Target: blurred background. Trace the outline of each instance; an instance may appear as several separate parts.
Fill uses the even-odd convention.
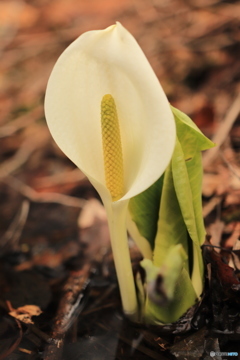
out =
[[[33,202],[51,201],[51,197],[45,194],[51,192],[88,197],[88,191],[92,192],[83,176],[65,157],[53,142],[45,123],[43,107],[44,95],[48,78],[55,62],[64,49],[75,39],[85,31],[104,28],[119,21],[130,31],[137,40],[145,53],[158,77],[171,103],[189,115],[207,136],[213,137],[230,112],[230,125],[221,131],[219,145],[231,141],[231,147],[238,151],[240,134],[237,119],[239,108],[238,96],[240,85],[240,5],[240,1],[206,0],[122,0],[118,2],[109,0],[0,0],[0,179],[0,210],[1,218],[0,231],[4,234],[24,197]],[[210,173],[205,179],[204,191],[207,197],[224,194],[229,191],[229,182],[234,182],[234,189],[239,188],[239,179],[229,174],[226,163],[230,157],[217,167],[214,161],[216,157],[206,160],[205,168]],[[230,155],[232,166],[236,166],[236,153]],[[236,204],[239,200],[239,193],[230,195]]]
[[[53,279],[62,279],[68,268],[66,262],[81,252],[83,242],[91,244],[87,255],[96,259],[100,252],[100,247],[109,247],[106,221],[101,206],[89,200],[98,196],[81,172],[65,157],[52,140],[45,122],[43,104],[47,81],[54,64],[64,49],[75,39],[85,31],[103,29],[118,21],[130,31],[139,43],[157,75],[172,105],[187,113],[207,136],[211,137],[219,145],[212,155],[204,154],[204,178],[203,185],[204,215],[208,233],[212,236],[214,244],[225,245],[230,249],[236,246],[240,231],[240,121],[239,117],[240,103],[240,2],[232,0],[143,0],[0,0],[0,220],[0,249],[1,261],[5,261],[4,270],[7,275],[6,262],[18,274],[11,285],[11,278],[1,274],[0,281],[3,297],[11,300],[14,307],[28,303],[36,303],[43,309],[49,305],[52,294],[51,286]],[[24,290],[23,284],[32,282],[40,287],[35,295]],[[51,280],[47,285],[36,279],[31,269],[39,271]],[[45,295],[39,297],[39,291]]]

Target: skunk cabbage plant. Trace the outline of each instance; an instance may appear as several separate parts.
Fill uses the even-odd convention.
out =
[[[73,42],[62,54],[56,63],[50,77],[47,88],[45,102],[45,111],[48,126],[54,139],[63,152],[75,163],[88,178],[99,194],[107,212],[113,255],[116,269],[124,312],[133,320],[137,320],[138,312],[138,304],[128,245],[126,222],[129,200],[147,189],[161,177],[171,160],[176,141],[176,128],[173,114],[166,97],[158,80],[144,54],[134,38],[119,22],[118,23],[103,30],[86,32]],[[145,240],[143,246],[150,252],[150,247]]]
[[[200,297],[203,290],[203,266],[201,248],[205,235],[202,213],[201,196],[201,180],[202,176],[201,151],[213,146],[212,142],[205,137],[191,120],[177,109],[171,108],[156,76],[133,36],[118,22],[104,30],[84,33],[65,50],[58,60],[51,74],[46,91],[45,110],[48,125],[54,139],[65,154],[79,167],[99,193],[107,213],[112,248],[124,313],[135,321],[143,321],[155,324],[169,323],[178,320]],[[138,274],[134,280],[128,246],[127,227],[132,237],[136,242],[144,258],[141,263],[146,275],[144,281]]]

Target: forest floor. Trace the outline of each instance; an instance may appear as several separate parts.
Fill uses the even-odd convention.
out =
[[[239,311],[240,295],[240,116],[240,1],[221,0],[124,0],[120,2],[107,0],[0,0],[0,196],[0,359],[14,360],[39,359],[47,360],[74,359],[94,360],[135,359],[139,360],[156,359],[228,359],[233,357],[209,352],[239,352],[234,358],[240,359],[240,318]],[[150,62],[172,104],[190,116],[205,134],[218,145],[203,154],[203,214],[207,231],[215,248],[205,247],[203,252],[206,263],[206,283],[205,296],[198,309],[194,308],[179,323],[164,327],[150,327],[131,324],[122,314],[119,294],[111,254],[106,217],[96,192],[82,173],[66,158],[53,141],[45,122],[43,106],[46,84],[54,63],[65,48],[83,32],[107,27],[119,20],[136,38]],[[139,258],[137,250],[132,248],[133,267],[137,270]]]

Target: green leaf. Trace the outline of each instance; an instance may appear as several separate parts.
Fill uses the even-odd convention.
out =
[[[203,221],[201,213],[201,196],[199,196],[199,189],[201,189],[202,176],[201,157],[200,151],[205,150],[215,145],[212,142],[202,134],[202,133],[189,117],[180,111],[173,107],[171,107],[176,121],[177,135],[181,144],[187,166],[188,173],[190,174],[189,179],[192,189],[193,203],[195,215],[197,218],[196,224],[198,235],[200,242],[204,241],[204,237],[205,231],[203,225]],[[130,233],[142,252],[144,257],[152,258],[151,257],[150,253],[154,248],[161,197],[164,175],[149,188],[140,194],[130,199],[129,208],[128,226]],[[147,241],[150,245],[151,249],[147,243]],[[136,225],[134,229],[134,224]]]
[[[154,242],[157,230],[157,225],[159,209],[160,204],[163,181],[163,175],[150,187],[146,190],[140,194],[130,199],[129,205],[129,209],[131,216],[131,218],[135,223],[142,237],[144,237],[149,242],[153,251],[154,246]]]
[[[196,303],[197,296],[192,285],[191,280],[187,271],[183,268],[181,272],[178,280],[175,287],[174,295],[173,300],[164,306],[156,303],[147,298],[146,303],[144,316],[145,316],[145,322],[157,325],[171,323],[176,321],[192,306]]]
[[[192,234],[192,240],[197,242],[197,237],[200,244],[204,243],[205,231],[202,214],[202,201],[201,197],[202,177],[201,151],[208,149],[216,145],[204,135],[202,133],[189,117],[172,106],[172,110],[175,118],[177,130],[177,135],[182,150],[177,150],[183,152],[183,155],[181,153],[181,160],[176,156],[172,158],[173,161],[174,185],[178,194],[178,199],[190,234]],[[185,197],[188,192],[187,187],[190,187],[192,195],[191,199],[195,220],[195,225],[194,227],[192,216],[190,223],[188,220],[189,200]],[[180,174],[181,171],[185,171],[183,164],[183,157],[185,161],[189,180],[186,184]],[[193,234],[197,230],[197,236]],[[181,189],[183,185],[185,190]]]
[[[167,169],[165,173],[162,192],[159,215],[158,225],[158,229],[157,234],[155,240],[155,245],[153,255],[153,262],[156,267],[160,267],[164,262],[166,255],[171,247],[180,243],[187,255],[189,252],[189,246],[188,241],[187,230],[181,211],[175,190],[174,185],[173,179],[172,164],[170,164]],[[189,270],[189,265],[186,261],[185,267],[188,272]]]
[[[140,264],[145,269],[146,273],[146,277],[147,283],[149,283],[156,280],[156,276],[160,274],[162,278],[161,290],[163,297],[172,300],[175,286],[177,280],[179,276],[182,269],[184,263],[187,259],[187,255],[183,248],[181,244],[176,245],[171,247],[167,253],[163,262],[162,266],[159,268],[154,266],[153,262],[148,259],[142,260]],[[158,301],[160,301],[161,293],[159,293],[159,297]]]
[[[179,110],[171,106],[171,108],[175,118],[177,130],[177,135],[180,142],[183,148],[186,158],[191,156],[200,151],[206,150],[215,146],[215,144],[203,134],[193,121],[185,114]]]
[[[157,324],[174,322],[192,306],[196,299],[196,294],[193,288],[192,283],[187,271],[184,267],[184,263],[187,257],[181,245],[180,244],[170,248],[162,265],[160,268],[155,267],[151,261],[145,258],[141,263],[141,265],[145,270],[146,274],[147,292],[147,301],[146,299],[144,314],[146,322]]]
[[[202,291],[203,268],[203,264],[200,245],[202,243],[198,233],[198,227],[204,241],[205,232],[202,215],[201,196],[201,184],[199,185],[198,180],[195,184],[190,181],[190,175],[199,176],[201,179],[202,171],[201,166],[194,167],[194,172],[189,174],[182,147],[177,139],[175,150],[172,159],[172,171],[174,187],[182,218],[184,223],[182,224],[186,229],[193,243],[190,243],[188,252],[189,256],[189,259],[192,259],[190,267],[189,265],[190,276],[192,279],[194,287],[198,296],[200,296]],[[191,161],[195,163],[195,154]],[[162,216],[160,212],[160,219]],[[199,221],[197,225],[197,220]]]
[[[177,139],[172,159],[162,178],[150,188],[130,201],[130,214],[139,231],[140,235],[150,243],[153,250],[153,260],[152,265],[155,269],[155,273],[151,270],[151,275],[157,277],[157,272],[165,266],[170,270],[169,255],[171,250],[180,244],[182,249],[189,257],[182,262],[182,269],[178,271],[179,277],[176,281],[164,279],[167,275],[163,274],[163,280],[165,285],[165,292],[168,296],[169,301],[167,306],[156,305],[148,296],[145,308],[145,315],[154,322],[169,322],[177,320],[196,300],[201,294],[203,286],[203,263],[200,245],[204,242],[205,232],[202,214],[201,186],[202,178],[201,151],[214,146],[212,142],[204,136],[191,119],[180,111],[172,107],[177,129]],[[160,213],[155,215],[158,208]],[[174,294],[173,299],[169,294]],[[172,276],[176,276],[176,270]]]

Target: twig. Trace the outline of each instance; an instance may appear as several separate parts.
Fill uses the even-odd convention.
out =
[[[132,352],[136,350],[147,356],[149,359],[162,360],[167,360],[167,358],[159,353],[157,350],[157,352],[143,345],[136,343],[135,348],[133,341],[129,339],[125,336],[119,335],[119,339],[121,340],[132,347]],[[138,339],[141,340],[141,339],[142,338]]]
[[[62,184],[79,182],[87,178],[86,177],[78,168],[75,168],[74,170],[63,172],[59,174],[55,174],[50,176],[42,177],[38,179],[36,179],[36,187],[39,188],[46,187],[50,187],[56,185]]]
[[[210,149],[204,154],[203,159],[203,167],[206,168],[216,157],[218,153],[220,146],[221,146],[228,135],[235,121],[239,114],[240,110],[240,94],[239,94],[233,103],[228,112],[226,116],[221,124],[218,129],[212,140],[216,145],[215,147]]]
[[[31,155],[34,151],[41,147],[41,149],[48,140],[50,135],[48,132],[41,131],[41,136],[39,136],[39,127],[34,134],[26,139],[16,153],[8,160],[7,160],[1,164],[0,171],[0,178],[8,176],[25,163],[27,162]]]
[[[0,360],[2,360],[4,359],[14,351],[19,345],[22,339],[23,335],[22,327],[20,321],[18,319],[14,318],[13,318],[15,321],[17,325],[19,331],[19,335],[17,339],[16,340],[13,345],[11,345],[9,349],[4,353],[0,354]],[[13,310],[11,303],[7,299],[6,304],[9,312]]]
[[[35,149],[36,148],[34,144],[32,142],[31,146],[29,142],[25,142],[19,149],[14,156],[13,155],[10,159],[3,162],[0,168],[0,177],[2,177],[6,176],[10,174],[18,168],[22,166],[29,158],[31,154]]]
[[[233,175],[239,180],[240,180],[240,176],[239,175],[233,167],[227,160],[222,151],[219,151],[219,154],[226,165]]]
[[[3,236],[1,240],[1,245],[0,243],[1,248],[2,248],[8,245],[10,241],[12,248],[16,244],[20,237],[28,216],[29,210],[29,202],[25,199],[23,202],[20,210],[15,217],[7,230]]]
[[[49,335],[48,335],[44,332],[39,329],[38,327],[33,324],[29,324],[28,327],[30,331],[36,335],[37,335],[38,338],[42,340],[46,343],[50,343],[50,339]]]
[[[51,342],[46,348],[44,355],[43,360],[57,360],[61,359],[61,355],[63,347],[65,335],[68,330],[71,326],[82,309],[84,303],[85,293],[90,281],[90,264],[88,263],[78,272],[70,276],[67,281],[63,289],[63,295],[59,304],[57,314],[55,318],[52,332],[51,337]]]
[[[142,334],[139,334],[139,341],[132,341],[132,339],[130,339],[118,332],[118,333],[116,336],[122,341],[130,346],[131,346],[131,351],[133,352],[136,350],[142,353],[148,357],[150,359],[163,360],[167,360],[167,358],[159,353],[160,352],[154,352],[156,351],[150,349],[145,346],[140,344],[141,341],[143,336]],[[111,331],[112,329],[108,326],[106,324],[98,323],[97,324],[98,326],[106,331]]]
[[[49,192],[50,193],[39,193],[29,186],[25,184],[21,181],[14,177],[9,175],[7,177],[0,179],[0,181],[10,186],[30,200],[34,202],[45,203],[58,203],[67,206],[82,208],[86,204],[86,200],[80,199],[66,195],[62,194]]]
[[[205,219],[215,207],[221,203],[222,199],[222,197],[220,196],[216,196],[212,198],[203,208],[203,216]]]
[[[103,300],[109,296],[115,289],[117,285],[115,283],[113,284],[112,284],[105,290],[103,294],[96,299],[88,308],[88,309],[83,312],[83,315],[87,315],[87,314],[95,312],[105,308],[112,307],[116,304],[112,303],[108,303],[104,305],[100,306],[97,305],[103,304]]]
[[[23,128],[37,120],[43,113],[43,106],[41,105],[35,108],[31,111],[30,111],[26,114],[22,115],[16,119],[12,121],[1,127],[0,128],[0,138],[1,138],[13,135],[15,133],[19,130]]]

